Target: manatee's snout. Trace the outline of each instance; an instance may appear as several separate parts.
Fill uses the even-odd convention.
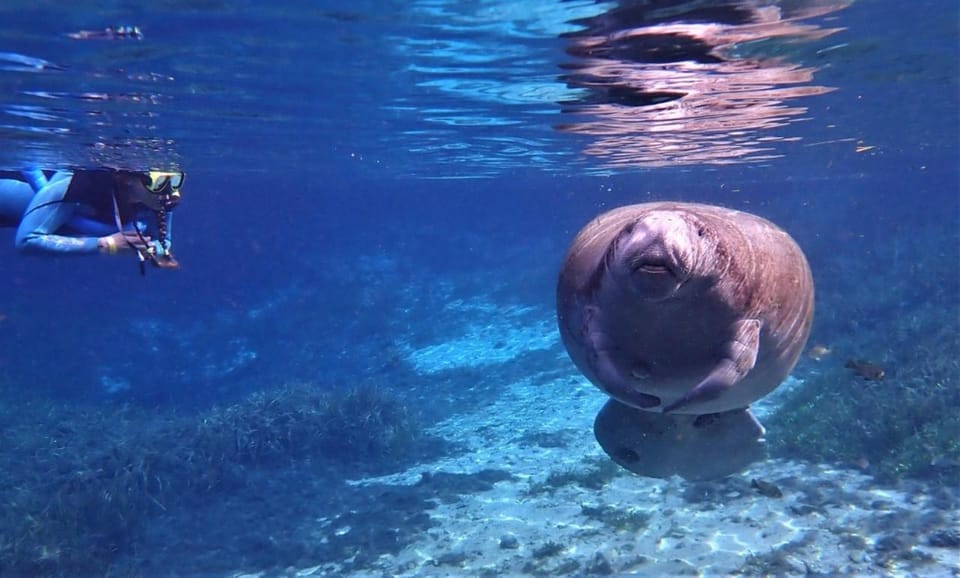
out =
[[[643,298],[656,300],[668,297],[674,293],[680,285],[685,275],[685,270],[672,245],[670,236],[657,222],[651,223],[639,222],[634,224],[620,248],[621,254],[620,265],[632,288]]]
[[[670,275],[676,277],[675,263],[661,239],[654,238],[646,246],[641,248],[638,253],[632,256],[630,264],[631,271],[635,273],[655,275]]]

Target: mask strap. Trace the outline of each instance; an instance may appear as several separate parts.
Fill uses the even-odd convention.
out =
[[[158,240],[160,244],[161,250],[165,251],[168,232],[167,233],[166,210],[166,203],[158,210],[154,212],[157,219],[158,234],[159,238]]]
[[[151,254],[148,254],[136,247],[131,242],[127,241],[128,246],[135,249],[138,257],[141,276],[145,276],[145,261],[148,257],[155,261],[155,257]],[[116,188],[111,191],[114,214],[115,223],[119,232],[123,233],[123,227],[116,195]],[[141,240],[146,244],[144,237],[134,221],[134,229]]]
[[[122,222],[120,216],[119,206],[117,201],[115,188],[111,191],[114,213],[114,217],[118,232],[122,232],[123,230]]]

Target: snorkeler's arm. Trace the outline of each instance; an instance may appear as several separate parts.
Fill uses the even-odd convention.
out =
[[[39,191],[52,182],[62,179],[69,179],[73,177],[73,172],[63,170],[52,173],[49,178],[43,170],[35,168],[33,169],[26,169],[19,171],[20,175],[20,179],[29,184],[35,193]]]
[[[76,203],[65,202],[64,198],[72,179],[66,178],[51,179],[33,198],[24,214],[16,233],[16,247],[21,253],[36,255],[53,253],[62,254],[92,254],[100,251],[100,237],[74,237],[57,235],[56,231],[69,221],[76,211]]]
[[[32,188],[36,192],[40,190],[49,183],[42,170],[38,169],[28,169],[21,171],[21,173],[24,179]]]

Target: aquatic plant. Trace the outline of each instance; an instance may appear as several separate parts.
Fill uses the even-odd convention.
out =
[[[311,452],[317,439],[322,433],[323,426],[316,417],[329,413],[329,397],[304,386],[286,386],[273,390],[256,392],[239,403],[221,408],[215,408],[197,423],[195,447],[200,454],[200,459],[208,463],[264,464],[293,459]]]
[[[311,462],[374,469],[410,456],[420,435],[417,422],[403,402],[385,389],[368,386],[333,392],[301,383],[256,393],[237,404],[194,416],[176,416],[127,407],[99,406],[83,407],[29,399],[0,406],[0,418],[6,427],[0,442],[0,481],[6,489],[0,511],[0,567],[3,575],[95,575],[117,572],[116,562],[133,550],[148,521],[157,514],[225,490],[251,473],[251,469]]]
[[[525,563],[522,569],[523,573],[535,576],[553,576],[572,575],[581,567],[580,562],[573,558],[566,558],[556,559],[569,547],[555,541],[550,540],[533,549],[530,560]]]
[[[197,428],[195,447],[207,463],[273,464],[308,457],[372,467],[378,461],[402,455],[418,437],[418,424],[413,414],[404,403],[386,389],[368,384],[341,391],[328,392],[307,384],[295,384],[252,394],[243,401],[228,407],[215,409],[202,419]]]
[[[559,543],[551,540],[534,549],[532,553],[533,557],[538,559],[555,556],[564,551],[566,547]]]
[[[339,461],[365,465],[383,459],[394,459],[410,449],[418,434],[419,429],[413,412],[398,398],[384,388],[371,385],[364,385],[347,390],[336,398],[325,417],[325,426],[322,439],[322,446],[328,457],[336,457]]]
[[[181,472],[163,450],[145,443],[148,432],[140,427],[154,416],[125,407],[105,411],[31,402],[5,405],[5,443],[0,450],[0,469],[7,492],[0,513],[0,567],[15,575],[103,574],[118,552],[128,549],[138,536],[148,515],[165,508],[170,480]],[[153,419],[153,425],[162,429],[168,425],[167,420]]]
[[[651,513],[637,508],[620,508],[609,505],[590,506],[585,504],[581,504],[581,513],[589,519],[599,521],[609,528],[619,532],[638,533],[647,527],[652,517]]]
[[[567,448],[570,444],[570,440],[581,432],[569,428],[564,430],[548,432],[531,431],[525,432],[519,437],[517,441],[526,446],[533,446],[543,448]]]
[[[614,462],[605,458],[595,457],[583,461],[586,468],[572,467],[551,472],[544,481],[531,485],[527,491],[527,495],[533,496],[546,493],[551,494],[568,485],[576,485],[586,489],[597,490],[601,489],[616,477],[622,475],[622,471]]]
[[[855,466],[888,481],[902,476],[921,477],[946,482],[960,474],[960,335],[950,323],[942,323],[943,310],[935,305],[916,305],[911,314],[893,318],[889,333],[910,347],[882,347],[874,333],[867,333],[859,342],[846,344],[845,349],[878,352],[874,361],[887,370],[883,381],[868,381],[843,367],[844,358],[834,358],[805,375],[803,386],[790,393],[783,404],[767,423],[769,444],[774,455]]]

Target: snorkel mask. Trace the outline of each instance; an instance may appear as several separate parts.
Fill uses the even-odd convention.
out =
[[[146,190],[152,195],[154,195],[164,209],[169,209],[174,207],[180,202],[180,190],[186,175],[182,172],[150,171],[142,174],[141,182]]]

